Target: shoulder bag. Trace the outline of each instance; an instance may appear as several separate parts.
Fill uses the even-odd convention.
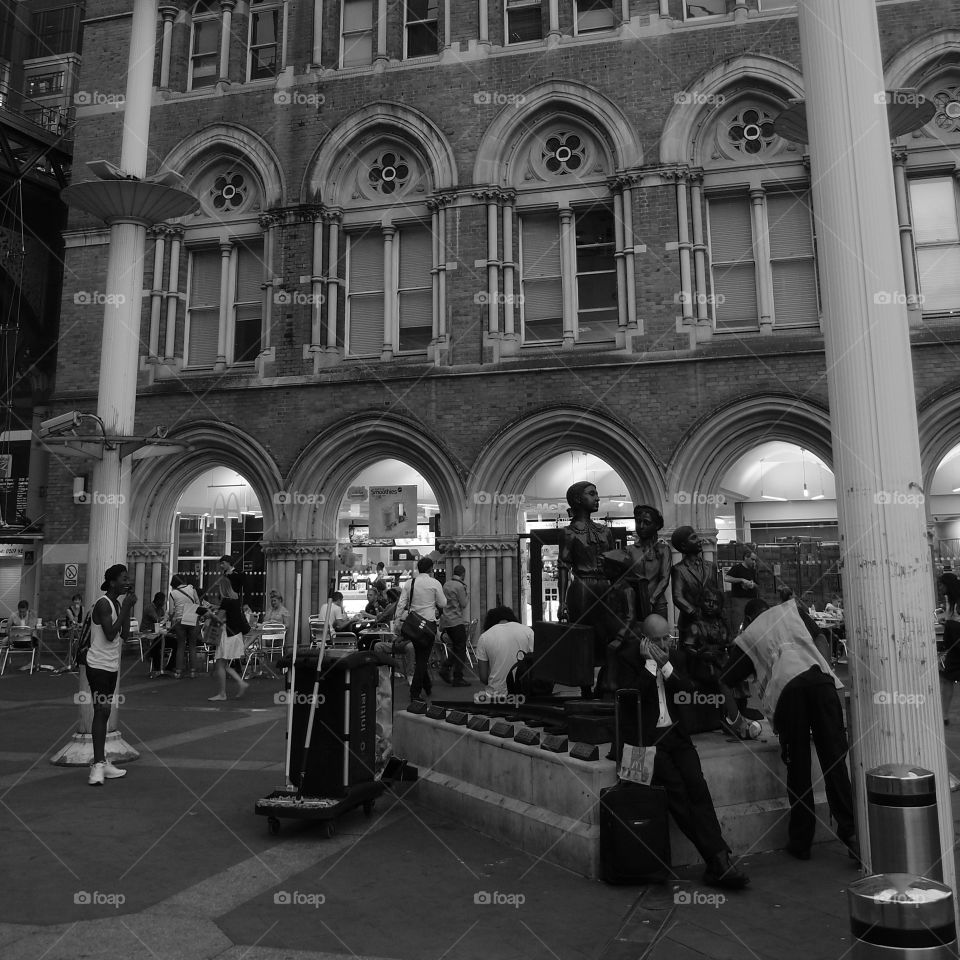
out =
[[[188,598],[188,602],[184,603],[180,623],[185,626],[196,626],[198,622],[198,612],[199,604],[194,602],[194,597],[184,589],[177,587],[177,591]]]

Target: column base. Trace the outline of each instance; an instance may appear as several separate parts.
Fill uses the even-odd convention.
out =
[[[88,733],[77,732],[65,746],[51,758],[50,764],[62,766],[89,766],[93,760],[92,735]],[[139,758],[140,753],[126,743],[119,731],[107,732],[105,747],[105,759],[110,762],[128,762]]]

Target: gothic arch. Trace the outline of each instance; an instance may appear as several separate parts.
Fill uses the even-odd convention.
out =
[[[510,154],[515,147],[518,136],[537,123],[537,116],[548,109],[553,116],[565,114],[573,116],[602,136],[611,154],[615,170],[621,170],[638,167],[643,163],[642,147],[632,126],[618,106],[601,93],[582,83],[566,81],[550,81],[536,86],[525,92],[519,105],[511,104],[504,107],[489,126],[479,146],[474,168],[473,181],[479,185],[508,186]]]
[[[455,536],[458,532],[464,499],[461,472],[454,457],[432,431],[407,419],[380,413],[367,413],[346,419],[315,437],[302,452],[290,472],[286,489],[307,494],[322,494],[322,502],[304,503],[294,502],[284,509],[289,527],[299,539],[336,540],[339,505],[350,484],[359,472],[377,461],[389,458],[401,460],[423,475],[437,497],[445,536]]]
[[[937,59],[949,56],[960,59],[960,30],[939,31],[917,40],[898,51],[885,66],[884,70],[886,87],[892,89],[909,86],[917,74]]]
[[[707,118],[723,101],[718,99],[725,89],[747,80],[758,81],[765,86],[783,92],[784,100],[803,97],[803,81],[799,69],[786,61],[766,56],[743,56],[720,63],[704,74],[687,88],[685,102],[677,102],[666,120],[660,142],[660,162],[664,164],[686,164],[695,162],[694,154],[699,132]]]
[[[939,464],[947,453],[960,442],[960,391],[954,389],[924,401],[918,412],[919,437],[924,491],[930,491]]]
[[[253,131],[235,124],[218,123],[206,128],[185,138],[171,150],[161,165],[182,174],[196,161],[212,151],[219,150],[232,154],[253,166],[262,184],[264,210],[285,204],[286,191],[279,159],[269,144]]]
[[[795,443],[832,465],[832,449],[829,413],[826,409],[808,401],[792,397],[765,394],[735,401],[702,419],[689,430],[676,448],[667,469],[667,499],[673,505],[678,505],[677,520],[702,530],[714,527],[716,508],[701,495],[718,494],[724,475],[737,460],[756,445],[773,440]]]
[[[137,464],[132,475],[130,520],[131,542],[169,543],[171,525],[179,498],[189,483],[211,467],[226,466],[243,475],[257,495],[263,514],[265,536],[275,536],[278,522],[273,495],[282,488],[280,473],[270,453],[256,440],[235,425],[218,421],[195,421],[183,428],[171,430],[169,438],[186,442],[194,448],[190,454],[144,459]]]
[[[435,191],[454,188],[457,183],[456,163],[453,151],[446,137],[437,125],[424,114],[400,103],[381,101],[366,106],[346,119],[327,135],[307,166],[300,190],[300,203],[322,202],[332,206],[344,206],[344,198],[340,195],[342,184],[331,185],[329,178],[344,154],[352,150],[357,151],[357,146],[364,138],[376,134],[382,134],[410,145],[421,154],[429,175],[432,179],[431,190]]]
[[[477,535],[517,536],[517,498],[523,492],[538,467],[551,457],[573,450],[581,450],[602,459],[624,479],[630,499],[635,503],[661,504],[663,497],[663,468],[639,436],[606,413],[577,407],[558,406],[543,409],[514,421],[503,429],[486,444],[476,459],[475,468],[468,482],[464,524],[465,530]]]

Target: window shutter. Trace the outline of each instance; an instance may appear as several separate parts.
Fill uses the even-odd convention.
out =
[[[816,324],[819,319],[819,310],[816,273],[813,254],[813,239],[808,194],[781,193],[768,195],[767,212],[774,300],[774,320],[777,325],[804,324]]]
[[[348,353],[352,356],[364,356],[379,355],[383,349],[384,337],[383,252],[383,239],[378,231],[350,238],[350,257],[348,287],[349,292],[348,301],[349,316],[348,329]]]
[[[715,199],[709,202],[710,235],[715,324],[718,329],[756,327],[759,323],[750,203],[747,197]]]
[[[919,285],[923,298],[922,311],[932,313],[955,312],[960,311],[960,246],[951,245],[922,248],[917,250],[917,257],[920,276]]]
[[[711,200],[709,206],[710,223],[711,255],[714,263],[754,261],[752,228],[750,202],[748,198]]]
[[[433,292],[432,288],[433,242],[432,230],[421,225],[402,228],[399,232],[399,350],[424,350],[432,338],[433,330]]]
[[[190,327],[186,361],[189,366],[211,366],[216,362],[219,333],[220,268],[221,260],[219,251],[200,250],[191,254],[190,317]]]
[[[261,303],[263,295],[263,287],[265,268],[261,250],[255,251],[249,247],[244,246],[238,249],[236,303]]]
[[[263,293],[262,286],[264,271],[262,244],[256,249],[244,246],[238,247],[235,304],[233,362],[254,362],[262,347],[263,313]]]
[[[910,190],[915,243],[922,244],[944,242],[958,242],[958,223],[955,191],[952,179],[939,179],[911,180]]]
[[[528,342],[562,340],[563,330],[563,308],[560,233],[557,214],[537,214],[523,217],[521,222],[522,262],[522,308],[524,327],[524,339]]]

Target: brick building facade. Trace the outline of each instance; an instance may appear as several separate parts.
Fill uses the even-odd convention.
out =
[[[137,411],[138,431],[162,424],[195,446],[191,455],[140,461],[133,468],[129,555],[141,597],[159,588],[166,576],[171,525],[180,491],[210,466],[228,465],[250,480],[263,508],[268,577],[290,595],[297,571],[311,587],[302,608],[311,613],[323,601],[335,555],[337,509],[353,477],[371,462],[394,456],[419,470],[436,494],[443,523],[437,549],[466,564],[474,597],[515,599],[517,508],[477,494],[520,492],[543,461],[571,449],[599,455],[625,480],[632,501],[662,503],[667,521],[713,531],[715,506],[688,493],[716,491],[726,469],[759,441],[787,440],[832,460],[813,221],[804,148],[778,137],[772,123],[803,92],[796,12],[787,0],[619,0],[595,2],[392,4],[377,0],[162,3],[150,140],[151,172],[170,166],[202,201],[200,213],[152,230],[146,258]],[[960,437],[956,352],[960,337],[960,240],[956,199],[960,109],[959,0],[879,0],[887,90],[919,90],[937,106],[932,122],[893,144],[904,274],[877,280],[876,297],[903,297],[909,307],[925,483]],[[75,292],[104,290],[107,232],[76,212],[68,231],[55,411],[95,409],[102,307],[75,304]],[[82,86],[89,96],[79,115],[74,162],[119,158],[129,11],[121,0],[88,3]],[[70,464],[50,464],[43,600],[58,605],[63,563],[85,558],[86,508],[73,504]],[[278,504],[277,490],[323,492],[324,504]]]

